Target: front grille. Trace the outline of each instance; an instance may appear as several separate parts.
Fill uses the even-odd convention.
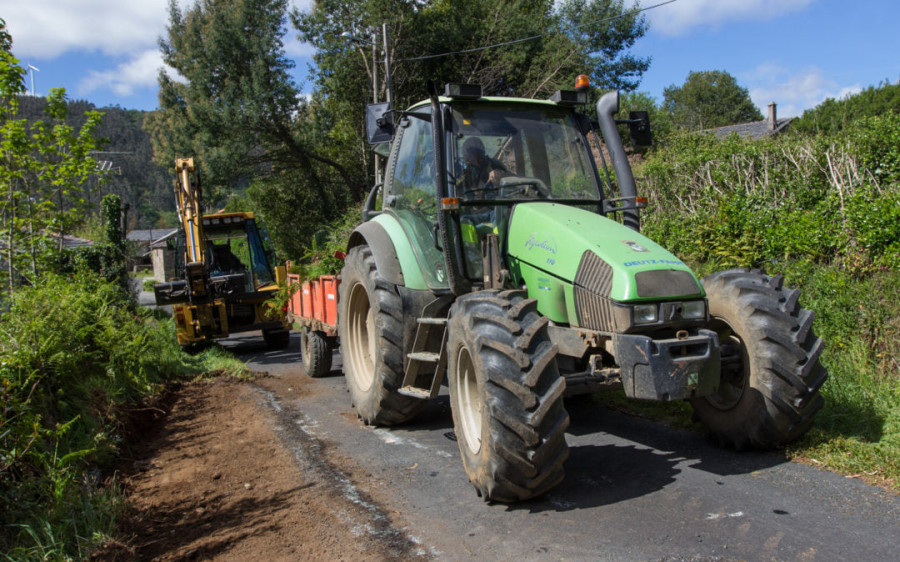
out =
[[[580,326],[591,330],[610,331],[615,331],[615,321],[609,296],[611,290],[613,271],[610,265],[592,251],[586,251],[582,256],[574,281],[574,293],[576,310]]]
[[[604,297],[608,297],[611,290],[613,271],[610,265],[592,251],[586,251],[582,256],[575,278],[575,284]]]
[[[639,297],[670,298],[674,297],[697,296],[701,295],[701,290],[692,274],[686,271],[678,270],[653,270],[636,273],[635,278],[637,293]]]
[[[600,296],[575,284],[574,289],[575,306],[580,326],[587,329],[602,331],[615,331],[615,319],[612,312],[612,307],[610,301],[607,297]]]

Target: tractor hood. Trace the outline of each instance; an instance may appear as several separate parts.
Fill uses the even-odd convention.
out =
[[[553,291],[553,286],[568,285],[587,290],[603,298],[621,302],[656,300],[664,298],[700,298],[705,296],[701,285],[690,269],[679,259],[657,244],[633,230],[595,213],[574,207],[552,203],[535,202],[516,204],[509,222],[507,249],[512,271],[531,287],[532,282],[538,285],[537,290]]]

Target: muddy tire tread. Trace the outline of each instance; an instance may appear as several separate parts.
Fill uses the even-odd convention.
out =
[[[782,276],[771,277],[758,270],[737,269],[720,272],[706,277],[703,282],[710,302],[710,313],[725,320],[741,338],[750,356],[749,386],[736,404],[727,411],[714,408],[706,398],[692,399],[695,417],[704,423],[713,438],[721,444],[739,449],[750,448],[767,449],[783,445],[798,438],[808,430],[824,402],[818,391],[827,378],[827,372],[819,362],[824,343],[812,330],[814,313],[799,306],[799,290],[784,288]]]
[[[564,462],[569,456],[564,434],[570,420],[563,404],[565,381],[559,374],[555,359],[558,349],[549,339],[546,319],[538,313],[535,299],[526,299],[524,291],[483,291],[458,298],[451,311],[450,362],[456,363],[455,350],[466,344],[477,366],[486,409],[488,444],[483,441],[480,455],[467,454],[464,443],[459,444],[467,472],[479,496],[488,501],[515,502],[542,495],[560,483],[564,477]],[[451,377],[455,375],[451,365]]]

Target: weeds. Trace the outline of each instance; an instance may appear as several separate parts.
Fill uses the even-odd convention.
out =
[[[0,549],[13,559],[60,559],[85,557],[112,533],[121,500],[115,486],[104,485],[101,471],[110,467],[121,447],[121,411],[158,391],[168,382],[218,368],[243,376],[242,364],[217,347],[191,356],[178,346],[171,320],[137,308],[119,285],[84,271],[70,276],[44,275],[40,286],[19,290],[0,322],[0,462]]]

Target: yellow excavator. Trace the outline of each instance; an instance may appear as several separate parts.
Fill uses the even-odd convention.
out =
[[[268,348],[279,349],[288,346],[289,328],[283,310],[276,309],[272,299],[286,275],[284,266],[272,267],[272,253],[251,212],[239,212],[204,214],[202,208],[202,190],[192,157],[175,160],[175,200],[181,228],[176,246],[176,279],[153,285],[157,305],[173,305],[177,338],[180,345],[185,346],[227,337],[231,333],[260,330]]]

